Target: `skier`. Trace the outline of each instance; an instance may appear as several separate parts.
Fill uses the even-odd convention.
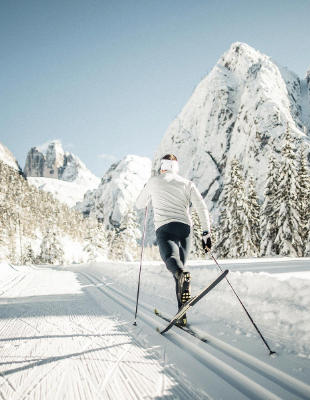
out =
[[[189,212],[190,203],[193,204],[200,218],[202,229],[202,245],[206,252],[207,248],[211,249],[210,221],[207,207],[200,193],[194,183],[178,175],[179,167],[177,159],[173,154],[166,154],[161,161],[161,174],[150,179],[138,197],[135,204],[138,209],[144,208],[151,199],[154,211],[154,220],[157,240],[161,257],[165,263],[167,268],[174,276],[176,283],[176,291],[179,310],[184,303],[190,299],[190,273],[184,269],[190,249],[191,243],[191,226],[192,224]],[[186,313],[178,323],[183,326],[187,324]]]

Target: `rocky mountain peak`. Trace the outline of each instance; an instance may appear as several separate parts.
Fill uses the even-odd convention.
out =
[[[90,191],[85,194],[83,202],[77,204],[76,209],[82,212],[86,216],[97,218],[108,229],[116,228],[120,225],[122,217],[127,211],[129,206],[132,206],[145,184],[151,176],[151,160],[145,157],[141,157],[132,155],[128,155],[118,162],[113,164],[103,176],[99,187],[92,192]]]
[[[95,176],[87,169],[85,165],[78,157],[71,153],[64,151],[62,145],[59,141],[54,140],[50,142],[47,148],[46,155],[45,155],[36,147],[31,148],[27,155],[27,157],[24,172],[27,177],[40,177],[56,179],[79,184],[85,186],[85,191],[88,189],[92,189],[100,184],[100,179]]]
[[[46,168],[52,176],[50,177],[57,179],[58,179],[58,176],[54,176],[55,174],[54,170],[57,170],[63,166],[64,162],[64,157],[65,153],[63,149],[62,144],[58,141],[51,141],[48,146],[45,159]],[[45,176],[48,177],[50,176]]]
[[[307,127],[309,101],[305,104],[301,83],[297,75],[276,63],[269,57],[243,43],[237,42],[223,55],[210,73],[198,85],[180,114],[170,125],[154,156],[153,165],[154,174],[158,172],[161,157],[167,153],[174,153],[180,161],[180,174],[196,183],[206,200],[214,219],[217,220],[220,210],[219,203],[223,186],[223,181],[232,158],[236,157],[243,167],[246,178],[253,173],[259,195],[262,199],[266,170],[269,156],[272,152],[279,157],[281,147],[280,143],[288,122],[294,136],[300,141],[308,142]]]

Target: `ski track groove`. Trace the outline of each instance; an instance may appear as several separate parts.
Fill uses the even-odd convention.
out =
[[[126,374],[131,374],[135,373],[130,381],[126,386],[128,389],[128,385],[132,385],[135,380],[137,384],[141,384],[141,379],[137,379],[137,375],[143,378],[143,381],[146,381],[145,385],[146,385],[145,393],[151,393],[149,394],[157,393],[158,389],[158,372],[161,368],[160,359],[157,354],[154,360],[154,356],[152,353],[152,359],[147,361],[143,360],[143,364],[144,366],[143,371],[150,367],[152,373],[146,373],[142,376],[140,375],[142,374],[141,370],[136,370],[134,367],[134,358],[130,358],[130,372],[126,367]],[[202,396],[201,392],[193,393],[193,388],[191,387],[187,390],[184,388],[179,389],[179,381],[176,374],[172,373],[169,373],[169,381],[174,384],[172,398],[179,398],[185,399],[190,398],[195,398],[199,399],[204,398],[209,398],[205,394]],[[133,357],[137,357],[137,363],[141,363],[139,356],[139,351],[143,356],[143,350],[145,353],[145,348],[143,348],[137,343],[135,347],[135,353]],[[88,277],[88,273],[78,272],[83,275],[92,283],[93,283],[92,279]],[[124,371],[126,360],[124,360],[120,367],[120,370]],[[177,394],[180,390],[185,396],[178,397]],[[118,390],[122,392],[124,388],[118,387]],[[116,372],[116,377],[119,377],[119,371]],[[154,379],[152,382],[150,378],[153,374]],[[114,385],[115,378],[110,386]],[[157,371],[157,375],[154,370],[154,366]],[[134,394],[133,399],[138,398]],[[152,384],[152,389],[148,387]],[[117,399],[120,397],[114,397],[110,397]],[[125,398],[128,399],[128,394]],[[110,295],[106,297],[111,298]],[[114,302],[116,300],[110,299]],[[98,289],[97,285],[94,286]],[[105,292],[102,293],[106,296]],[[103,290],[98,290],[101,292]],[[188,387],[190,386],[188,383]]]
[[[146,347],[137,340],[145,325],[152,327],[160,324],[159,318],[153,314],[154,309],[141,301],[138,305],[148,312],[140,312],[140,318],[145,323],[139,332],[128,331],[118,313],[108,311],[109,303],[115,303],[126,310],[132,311],[135,299],[110,286],[105,285],[99,278],[88,272],[80,272],[74,275],[81,275],[92,284],[84,291],[84,297],[55,300],[51,297],[44,302],[31,301],[24,304],[22,311],[18,313],[19,302],[13,302],[26,291],[26,296],[33,297],[30,286],[36,287],[32,280],[40,282],[40,274],[50,274],[50,278],[55,280],[62,271],[49,268],[34,268],[5,292],[14,294],[0,316],[0,332],[5,332],[8,339],[0,340],[0,356],[6,357],[12,363],[2,363],[5,369],[0,375],[0,396],[5,400],[65,400],[140,399],[149,398],[156,393],[158,397],[188,399],[206,399],[210,396],[202,396],[202,392],[193,390],[191,386],[182,385],[177,371],[167,363],[166,344],[162,355],[147,343]],[[187,352],[203,365],[241,392],[252,399],[281,399],[274,394],[238,371],[230,378],[231,367],[227,367],[224,374],[220,369],[222,363],[193,341],[189,340],[182,333],[172,331],[165,338],[183,350],[182,346],[188,347]],[[306,385],[297,391],[292,382],[303,384],[292,377],[285,382],[285,374],[229,345],[203,332],[211,342],[212,348],[284,388],[303,399],[310,399],[305,394]],[[108,299],[107,310],[103,300],[102,293]],[[6,313],[15,317],[1,318]],[[275,378],[273,374],[276,370],[281,374]],[[21,333],[16,337],[16,332]]]
[[[40,304],[40,311],[32,310],[33,317],[24,317],[29,309],[24,310],[16,319],[6,319],[10,324],[7,333],[13,340],[26,341],[28,357],[36,357],[32,370],[25,370],[23,375],[17,377],[19,391],[13,399],[35,399],[38,393],[41,398],[45,398],[46,393],[55,393],[55,388],[59,388],[55,396],[59,398],[63,395],[63,386],[67,386],[64,378],[57,381],[58,378],[63,377],[65,368],[64,363],[59,361],[55,363],[57,357],[51,355],[50,358],[38,359],[37,354],[41,354],[41,341],[35,339],[39,334],[41,339],[47,342],[48,346],[45,350],[50,354],[53,350],[60,354],[61,346],[58,341],[49,340],[50,333],[59,332],[66,333],[59,324],[53,322],[59,310],[48,307],[45,302],[45,308]],[[100,319],[101,313],[97,315],[88,315],[82,303],[77,314],[66,308],[65,316],[71,317],[66,319],[66,326],[68,322],[72,331],[84,334],[86,330],[90,335],[97,335],[99,326],[101,336],[103,332],[103,326],[107,332],[113,331],[113,338],[117,339],[117,347],[123,347],[124,340],[130,339],[130,334],[126,334],[121,330],[116,331],[111,320],[107,319],[104,325]],[[99,363],[88,363],[88,360],[97,361],[94,357],[85,358],[85,354],[77,357],[83,358],[87,367],[82,364],[83,368],[71,362],[75,382],[69,381],[70,388],[66,392],[72,390],[76,398],[86,399],[91,398],[98,399],[98,387],[94,392],[95,384],[94,379],[102,382],[102,372]],[[138,398],[139,386],[137,380],[128,381],[128,375],[121,365],[117,370],[115,382],[109,382],[108,386],[109,398],[111,394],[111,387],[116,386],[123,399],[132,398]],[[103,353],[98,355],[97,360],[111,359],[112,366],[119,353],[118,349],[106,352],[99,350],[94,352]],[[86,343],[86,348],[99,341],[103,341],[102,336],[91,338],[82,338]],[[14,332],[19,323],[17,330],[22,332],[20,339],[14,338]],[[38,372],[38,367],[42,368],[39,361],[47,361],[44,365],[44,374]],[[116,316],[112,314],[106,313],[107,318],[115,320]],[[90,367],[97,372],[90,378]],[[86,326],[96,326],[95,331],[86,328]],[[132,338],[131,343],[123,358],[127,354],[133,344]],[[32,360],[23,359],[27,366]],[[83,377],[85,386],[81,385],[81,377]],[[122,382],[118,376],[126,376]],[[36,331],[34,338],[30,332]],[[81,348],[80,344],[76,342],[74,344]],[[84,314],[82,320],[80,314]],[[37,304],[33,303],[34,309]],[[70,308],[70,304],[65,305]]]
[[[250,368],[254,371],[259,373],[263,376],[296,396],[306,400],[310,399],[310,386],[265,363],[250,356],[240,350],[236,349],[231,346],[212,336],[205,333],[203,334],[209,342],[208,344],[239,362],[240,362],[246,367]],[[90,277],[100,283],[100,286],[95,286],[109,296],[109,292],[114,292],[114,297],[116,293],[116,299],[124,298],[135,304],[136,300],[132,297],[119,291],[118,289],[112,287],[112,285],[105,285],[98,277],[88,272],[87,273]],[[140,301],[139,306],[153,313],[152,307]],[[270,392],[271,398],[279,398],[279,397]],[[212,342],[215,338],[218,345],[213,345]],[[256,382],[255,385],[260,386],[265,392],[265,388]],[[122,306],[124,306],[122,300],[118,303]],[[180,337],[180,332],[174,332],[174,334],[178,334]],[[154,316],[154,320],[159,318]],[[246,380],[250,378],[245,377]]]
[[[19,387],[18,396],[22,395],[23,389],[26,385],[28,387],[28,391],[25,392],[28,397],[31,395],[31,390],[29,393],[29,390],[28,381],[32,379],[32,374],[33,376],[36,372],[36,368],[34,368],[31,374],[27,374],[27,379],[23,382],[19,383],[24,385],[19,385]],[[35,320],[33,325],[32,322],[31,324],[32,319],[30,319],[30,322],[21,320],[20,318],[15,319],[14,321],[13,319],[13,324],[10,325],[12,331],[14,330],[14,326],[17,321],[21,322],[25,324],[33,330],[35,330],[35,331],[43,336],[43,332],[36,327]],[[80,332],[82,330],[84,334],[84,332],[83,328],[78,324],[74,322],[70,321],[72,325],[76,325],[75,330]],[[87,340],[87,346],[83,348],[85,348],[92,344],[100,338],[98,337],[95,338],[91,340],[92,341]],[[30,353],[36,352],[35,351],[36,346],[37,348],[36,342],[30,351]],[[43,339],[46,339],[50,347],[51,347],[51,343],[47,338],[43,337]],[[63,330],[58,328],[60,327],[55,324],[53,324],[57,329],[62,331],[63,333]],[[96,334],[97,332],[92,331],[88,330],[91,334]],[[40,382],[42,382],[46,376],[45,374],[45,376],[41,377]],[[33,389],[34,391],[37,385],[32,382],[34,384]],[[110,321],[108,321],[107,326],[111,325]],[[43,319],[47,322],[50,322],[45,318]],[[56,363],[55,368],[57,367],[59,363]],[[25,312],[20,315],[27,313],[27,309]],[[10,337],[11,332],[8,332]],[[57,351],[60,355],[59,351]],[[99,324],[102,325],[102,323]],[[20,380],[23,381],[23,379]],[[39,389],[42,390],[42,388]]]

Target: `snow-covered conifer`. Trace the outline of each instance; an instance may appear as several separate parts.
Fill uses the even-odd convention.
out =
[[[306,150],[304,146],[301,146],[300,153],[300,160],[297,179],[298,181],[298,201],[299,205],[300,221],[299,232],[302,242],[302,255],[305,255],[308,240],[309,232],[309,226],[310,198],[310,176],[307,157],[306,154]]]
[[[260,206],[258,202],[258,198],[257,193],[255,188],[253,176],[251,175],[249,178],[249,184],[247,197],[247,201],[248,207],[247,206],[248,213],[247,218],[248,220],[248,224],[250,232],[250,236],[246,242],[248,247],[247,254],[250,256],[259,256],[260,243],[261,239],[260,234]]]
[[[27,244],[24,249],[24,262],[26,265],[35,263],[36,261],[36,257],[31,245],[32,244]]]
[[[219,238],[216,250],[218,256],[224,258],[235,258],[249,256],[250,252],[250,246],[248,246],[248,242],[251,238],[248,217],[248,207],[245,189],[244,180],[240,172],[239,162],[234,158],[231,162],[231,166],[225,183],[222,204],[222,211],[220,221],[219,234]]]
[[[106,259],[107,253],[107,249],[108,245],[106,236],[104,232],[103,227],[95,218],[87,218],[87,235],[85,238],[86,244],[83,250],[88,254],[88,262],[93,262],[98,260]]]
[[[273,153],[270,155],[268,168],[266,176],[266,183],[264,193],[264,202],[261,209],[261,233],[262,237],[260,249],[260,254],[263,256],[267,256],[274,255],[278,254],[278,250],[275,241],[278,232],[277,219],[277,215],[279,210],[278,191],[278,179],[279,167],[275,157]]]
[[[141,236],[141,232],[138,228],[137,219],[137,215],[132,206],[130,206],[121,221],[119,229],[115,230],[115,236],[111,245],[109,258],[113,260],[131,261],[138,257],[139,253],[139,247],[137,241]]]
[[[279,171],[279,191],[278,189],[279,212],[277,218],[278,233],[275,242],[279,250],[279,255],[297,257],[302,255],[302,242],[299,234],[300,220],[299,207],[297,195],[299,190],[297,178],[296,159],[294,140],[292,136],[288,124],[284,137],[281,151],[282,155]]]
[[[41,262],[49,264],[54,264],[59,263],[60,265],[63,261],[63,257],[64,253],[60,239],[55,228],[51,228],[47,227],[46,231],[40,246],[41,248],[41,252],[40,256]]]

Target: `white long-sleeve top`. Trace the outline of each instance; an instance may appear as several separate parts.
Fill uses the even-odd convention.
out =
[[[210,221],[208,209],[200,193],[194,183],[180,176],[176,172],[167,171],[159,176],[151,178],[145,186],[138,197],[135,204],[138,209],[144,208],[151,199],[155,215],[154,216],[155,230],[162,226],[171,222],[180,222],[192,226],[189,210],[190,203],[192,203],[198,213],[202,227],[202,231],[210,231]]]

